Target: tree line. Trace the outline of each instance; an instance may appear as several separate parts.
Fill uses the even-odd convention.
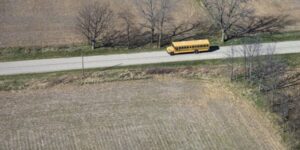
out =
[[[288,16],[284,14],[276,15],[275,14],[262,16],[256,15],[256,9],[251,4],[251,0],[196,0],[199,11],[204,12],[206,19],[196,17],[191,19],[191,21],[187,21],[175,22],[174,12],[181,11],[178,5],[178,0],[134,0],[134,6],[137,11],[133,11],[129,9],[120,10],[117,14],[112,10],[108,2],[89,2],[79,10],[77,18],[77,29],[85,38],[94,50],[97,45],[110,47],[119,46],[125,46],[128,48],[133,48],[147,45],[161,47],[175,40],[195,39],[200,38],[206,38],[210,36],[218,36],[221,43],[225,42],[229,40],[241,37],[254,35],[258,33],[273,32],[278,32],[286,26],[292,23]],[[115,19],[122,23],[122,27],[117,27]],[[138,17],[141,21],[137,21]]]
[[[277,113],[280,118],[279,122],[282,126],[284,131],[290,135],[294,135],[296,139],[288,141],[290,147],[295,149],[300,146],[299,140],[300,138],[300,116],[299,114],[300,110],[298,106],[300,106],[300,72],[292,68],[279,56],[275,56],[276,48],[276,44],[262,45],[261,43],[260,36],[250,38],[246,38],[243,42],[243,45],[239,47],[233,46],[227,54],[227,64],[230,76],[231,82],[241,81],[257,90],[263,97],[263,103],[272,112]],[[235,58],[238,56],[242,56],[242,58]]]

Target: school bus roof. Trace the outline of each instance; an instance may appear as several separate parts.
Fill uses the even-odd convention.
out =
[[[176,47],[186,46],[195,45],[209,45],[210,44],[208,39],[204,39],[202,40],[185,41],[177,42],[172,42],[173,46]]]

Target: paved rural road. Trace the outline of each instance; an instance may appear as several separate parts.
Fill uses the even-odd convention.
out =
[[[218,50],[211,52],[196,54],[189,54],[170,56],[164,51],[151,52],[147,52],[128,54],[107,55],[97,56],[90,56],[84,58],[85,68],[99,68],[117,66],[124,66],[146,64],[173,62],[185,61],[214,59],[227,58],[226,54],[231,50],[231,45],[226,47],[222,47]],[[0,75],[10,75],[17,74],[34,73],[38,73],[60,71],[68,70],[81,69],[82,65],[81,61],[82,61],[81,57],[75,57],[71,58],[64,58],[52,59],[34,60],[24,61],[8,62],[4,62],[0,63]],[[287,42],[282,42],[276,43],[276,54],[300,53],[300,41],[291,41]],[[265,53],[267,48],[270,44],[263,44],[262,53]],[[238,51],[235,57],[240,57],[241,55]],[[234,45],[235,49],[239,49],[242,46],[235,46]]]

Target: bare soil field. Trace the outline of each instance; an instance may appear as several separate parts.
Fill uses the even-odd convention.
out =
[[[288,15],[290,19],[294,21],[294,24],[287,27],[286,28],[287,31],[295,31],[293,30],[299,31],[300,29],[300,1],[298,0],[256,0],[256,2],[254,5],[254,7],[256,7],[258,11],[257,13],[262,15],[267,14],[281,14]]]
[[[63,45],[81,42],[83,40],[75,30],[75,21],[79,8],[84,4],[85,0],[8,0],[0,0],[0,47],[17,47],[36,46]],[[260,13],[285,13],[290,14],[297,19],[300,20],[299,12],[300,2],[297,0],[255,0],[259,2],[254,7],[260,7]],[[175,20],[185,19],[190,20],[195,19],[195,17],[191,17],[197,8],[195,8],[194,0],[187,0],[183,1],[178,1],[180,7],[178,13],[173,15]],[[110,0],[111,6],[116,12],[120,9],[128,9],[132,10],[136,8],[132,3],[133,0]],[[292,30],[300,30],[299,24],[295,26],[289,27]],[[98,0],[103,1],[105,0]]]
[[[263,149],[282,150],[286,148],[281,143],[280,136],[275,128],[262,112],[258,111],[249,101],[243,100],[215,81],[174,78],[159,76],[152,79],[133,81],[113,82],[82,86],[66,85],[57,86],[49,89],[31,90],[30,89],[12,92],[0,92],[0,149],[60,149],[64,150],[71,149],[128,149],[132,150],[147,149],[213,149],[217,150],[224,149],[241,149],[258,150]]]
[[[83,40],[79,33],[75,30],[76,18],[81,7],[88,3],[84,0],[11,0],[0,0],[0,47],[11,47],[42,46],[47,46],[64,45],[82,42]],[[97,1],[109,1],[111,7],[115,12],[116,26],[120,22],[118,19],[118,12],[125,9],[135,10],[136,6],[133,2],[135,0],[94,0]],[[192,7],[188,1],[195,1],[193,0],[186,0],[184,3],[180,1],[176,3],[182,3],[184,4],[186,8],[181,10],[180,14],[185,16],[185,20],[189,15]]]

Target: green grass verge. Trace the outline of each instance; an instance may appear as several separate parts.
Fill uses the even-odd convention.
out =
[[[74,57],[81,56],[82,51],[85,56],[101,55],[129,53],[143,52],[156,51],[164,51],[164,49],[150,48],[139,48],[135,49],[119,48],[98,48],[93,50],[88,46],[78,45],[72,46],[51,47],[47,47],[41,48],[43,47],[21,48],[4,48],[0,49],[0,62],[10,61],[27,60],[40,59],[55,58]],[[295,40],[300,40],[300,31],[296,32],[290,32],[271,34],[261,34],[260,36],[262,42],[273,42]],[[221,45],[216,37],[210,38],[212,44],[215,45],[225,46],[232,45],[237,45],[242,43],[245,38],[241,38],[230,40]]]

